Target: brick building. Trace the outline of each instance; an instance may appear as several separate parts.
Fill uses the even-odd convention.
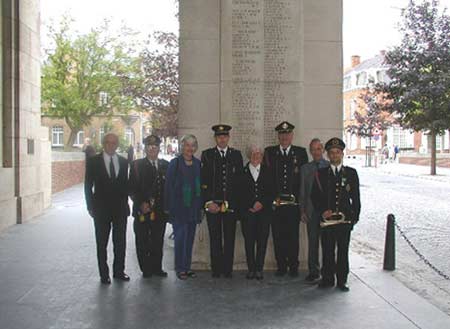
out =
[[[131,113],[126,115],[120,114],[116,114],[112,116],[97,116],[93,117],[90,126],[86,127],[78,132],[72,146],[74,148],[82,148],[85,138],[90,138],[93,145],[101,145],[101,141],[103,137],[108,131],[112,131],[118,134],[121,139],[128,145],[136,146],[137,143],[142,141],[143,137],[150,133],[149,118],[149,114],[135,113]],[[41,116],[42,125],[48,127],[49,133],[49,139],[53,150],[64,149],[69,139],[70,129],[64,119],[45,115]]]
[[[351,61],[351,67],[344,71],[343,88],[343,107],[344,129],[344,139],[347,145],[347,154],[364,154],[369,144],[368,139],[359,137],[346,132],[346,128],[354,122],[354,112],[363,112],[365,106],[360,97],[372,79],[375,83],[384,82],[388,82],[387,70],[388,66],[384,63],[385,53],[386,52],[382,51],[377,55],[362,62],[360,56],[352,56]],[[428,154],[430,149],[429,136],[424,132],[414,132],[404,129],[398,125],[394,125],[379,135],[373,138],[372,143],[376,150],[380,150],[386,143],[391,149],[395,144],[404,152],[423,154]],[[437,137],[436,145],[438,153],[448,153],[450,137],[448,130],[444,135]]]

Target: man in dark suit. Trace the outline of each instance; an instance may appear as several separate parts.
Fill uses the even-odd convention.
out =
[[[202,152],[201,159],[202,164],[201,177],[202,196],[205,209],[207,213],[207,220],[210,239],[210,247],[212,276],[216,278],[223,274],[227,279],[232,277],[234,253],[235,237],[238,203],[237,204],[238,194],[237,185],[243,169],[243,159],[240,151],[227,146],[230,138],[229,133],[231,126],[219,124],[212,127],[215,135],[216,147],[211,148]]]
[[[275,129],[278,133],[279,145],[267,147],[265,153],[265,164],[269,170],[273,179],[273,185],[274,189],[273,193],[276,197],[272,222],[272,233],[277,264],[276,276],[284,276],[288,270],[291,277],[298,277],[299,234],[300,212],[297,204],[300,187],[300,167],[308,162],[308,157],[305,148],[292,145],[294,125],[286,121],[279,124]]]
[[[163,206],[163,200],[166,171],[168,167],[168,161],[162,159],[158,159],[160,148],[161,140],[158,136],[150,135],[144,139],[143,144],[145,145],[144,150],[146,157],[136,160],[131,164],[129,188],[131,198],[133,202],[134,229],[136,241],[136,248],[137,256],[140,268],[143,273],[144,278],[148,278],[154,275],[161,277],[167,277],[167,273],[162,269],[163,245],[167,220]]]
[[[127,189],[128,181],[128,161],[116,153],[119,142],[118,136],[112,133],[108,133],[104,137],[102,142],[103,146],[103,152],[99,154],[87,159],[84,189],[85,187],[85,196],[88,212],[94,220],[95,232],[97,248],[97,254],[100,277],[103,284],[110,284],[109,269],[107,263],[107,246],[111,229],[113,238],[114,252],[113,277],[118,280],[129,281],[130,279],[128,275],[124,273],[125,259],[127,218],[129,214],[128,197]]]
[[[324,168],[329,166],[329,162],[323,158],[324,148],[322,142],[316,138],[310,142],[309,150],[313,160],[301,167],[301,178],[299,198],[301,213],[301,220],[307,224],[308,244],[308,263],[309,273],[305,280],[312,283],[317,282],[320,277],[319,254],[320,232],[320,221],[321,215],[315,211],[311,200],[311,191],[317,170]]]
[[[349,271],[348,248],[349,250],[350,234],[352,229],[359,219],[361,205],[360,203],[359,180],[358,175],[355,169],[343,165],[343,151],[345,147],[345,143],[339,138],[332,138],[327,142],[325,146],[330,162],[330,166],[318,170],[313,184],[311,197],[315,209],[321,216],[322,220],[321,227],[322,225],[321,234],[323,255],[322,278],[318,286],[324,288],[334,286],[336,276],[338,288],[342,291],[349,291],[347,284],[347,279]],[[327,226],[324,225],[332,223],[331,220],[339,220],[343,222]],[[334,253],[337,245],[337,257]]]

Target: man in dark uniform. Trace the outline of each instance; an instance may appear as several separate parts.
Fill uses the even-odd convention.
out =
[[[332,138],[327,142],[325,146],[330,162],[330,166],[319,169],[316,173],[316,177],[312,189],[311,197],[315,210],[321,214],[322,219],[321,228],[321,232],[323,256],[322,279],[319,284],[319,287],[324,288],[334,286],[336,276],[338,288],[342,291],[349,291],[347,284],[347,278],[349,271],[348,251],[351,231],[354,225],[358,222],[361,209],[359,187],[359,181],[357,173],[355,169],[343,165],[343,151],[345,148],[345,144],[340,138]],[[332,220],[342,222],[332,225],[324,226],[330,224]],[[337,246],[337,258],[334,254]]]
[[[227,278],[232,278],[237,213],[237,185],[243,170],[243,161],[241,152],[228,146],[230,137],[229,133],[232,128],[231,126],[219,124],[212,127],[215,135],[216,147],[211,148],[202,152],[201,159],[202,164],[201,177],[202,196],[207,214],[207,220],[210,239],[210,249],[212,276],[218,278],[222,274]]]
[[[272,221],[272,233],[277,264],[278,269],[276,273],[277,276],[284,276],[289,268],[289,274],[293,277],[298,277],[299,233],[300,213],[297,201],[300,188],[300,167],[308,162],[308,156],[305,148],[292,145],[294,125],[287,122],[282,122],[275,129],[278,133],[279,145],[267,147],[265,153],[265,163],[272,176],[275,198],[274,203],[274,211]]]
[[[150,135],[145,138],[143,142],[145,146],[145,157],[132,162],[130,169],[130,180],[129,185],[130,195],[133,201],[134,230],[136,239],[136,249],[139,265],[144,277],[147,278],[153,275],[167,278],[167,274],[162,268],[163,244],[167,219],[163,209],[163,191],[168,163],[166,160],[158,159],[161,141],[159,137],[154,135]]]

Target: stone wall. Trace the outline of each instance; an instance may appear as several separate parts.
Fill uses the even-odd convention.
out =
[[[426,166],[430,166],[431,164],[431,160],[430,155],[424,156],[405,156],[401,155],[399,158],[399,163],[404,164],[409,164]],[[438,167],[449,168],[450,168],[450,157],[441,156],[443,157],[438,156],[437,158],[437,162],[436,163]]]
[[[75,185],[83,183],[84,179],[85,169],[85,157],[84,153],[80,152],[52,152],[52,194],[62,191],[66,189]]]
[[[40,29],[39,0],[2,0],[2,11],[1,15],[2,31],[2,72],[3,95],[2,120],[3,124],[2,135],[2,166],[0,170],[0,178],[2,182],[0,190],[0,230],[15,223],[21,223],[39,214],[50,205],[51,197],[51,169],[50,148],[47,129],[40,125]]]

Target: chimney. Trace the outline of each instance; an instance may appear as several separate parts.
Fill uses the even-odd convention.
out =
[[[352,56],[351,57],[351,67],[353,68],[357,66],[361,63],[360,60],[360,56],[358,55],[354,55]]]

